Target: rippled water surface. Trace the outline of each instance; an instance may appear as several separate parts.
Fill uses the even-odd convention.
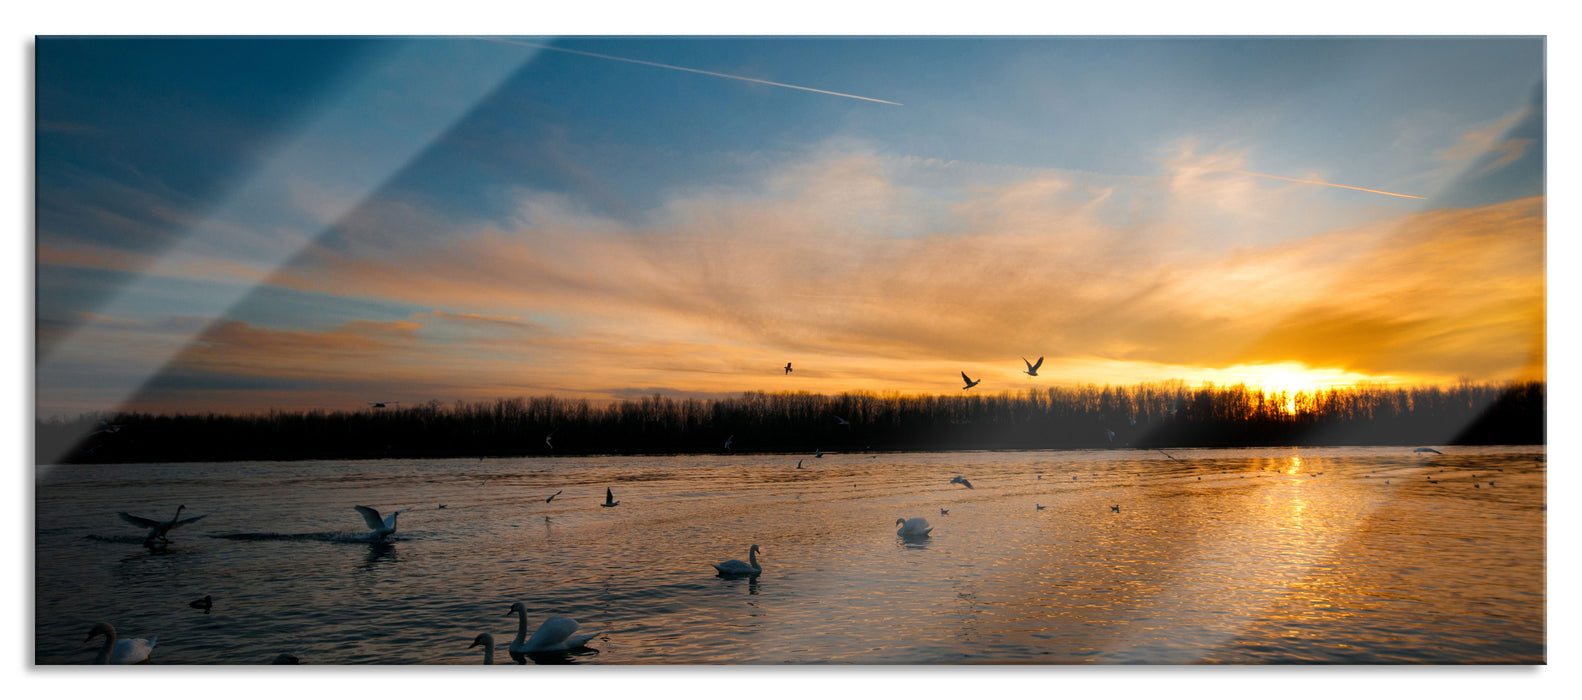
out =
[[[87,663],[97,650],[82,640],[95,621],[110,621],[122,636],[159,637],[150,664],[255,664],[287,651],[313,664],[477,664],[483,655],[467,646],[479,632],[491,632],[503,647],[517,632],[509,604],[523,601],[535,625],[552,613],[579,619],[598,652],[543,660],[593,664],[844,663],[1544,663],[1545,455],[1542,447],[1445,448],[1445,455],[1420,455],[1403,448],[1264,448],[1231,450],[1019,452],[425,460],[40,467],[36,490],[35,662]],[[168,549],[150,553],[116,511],[166,519],[179,503],[207,518],[173,532]],[[392,543],[370,543],[354,504],[407,511]],[[761,578],[717,579],[711,563],[745,558],[750,544],[760,544]],[[895,519],[925,516],[935,529],[924,543],[898,540]],[[208,615],[186,605],[205,594],[215,602]],[[608,485],[621,505],[599,508]],[[974,489],[948,483],[960,473]]]

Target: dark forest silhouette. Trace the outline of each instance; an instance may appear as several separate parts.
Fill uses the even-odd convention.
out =
[[[35,425],[39,460],[86,463],[662,453],[832,452],[923,450],[1368,445],[1544,444],[1546,385],[1540,382],[1403,387],[1367,384],[1287,395],[1239,385],[1220,387],[1173,381],[1129,386],[1088,385],[975,395],[748,393],[726,399],[681,399],[658,396],[608,403],[548,396],[335,411],[280,411],[245,415],[116,413],[39,420]]]

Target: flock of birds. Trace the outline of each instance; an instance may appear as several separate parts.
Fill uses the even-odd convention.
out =
[[[505,614],[518,616],[518,633],[506,649],[515,662],[525,664],[533,655],[558,653],[587,649],[587,643],[603,633],[580,633],[580,623],[570,617],[551,615],[529,636],[526,605],[516,601]],[[85,644],[99,637],[104,638],[92,663],[114,665],[137,664],[149,660],[158,638],[119,638],[112,624],[101,622],[90,629]],[[170,531],[202,519],[209,514],[181,518],[186,505],[179,505],[170,519],[160,520],[119,512],[118,516],[127,523],[146,530],[143,545],[153,550],[168,546]],[[399,516],[413,508],[403,508],[386,515],[369,506],[353,505],[354,510],[362,516],[373,541],[385,541],[397,531]],[[731,559],[712,565],[720,578],[759,577],[764,571],[756,556],[762,551],[759,545],[751,544],[746,561]],[[897,536],[908,542],[927,539],[934,528],[922,517],[896,519]],[[483,647],[484,664],[494,664],[495,640],[490,633],[480,633],[468,648]],[[188,604],[208,615],[213,606],[213,596],[207,595]],[[299,664],[298,657],[282,653],[273,658],[271,664]],[[621,505],[608,486],[601,507],[610,508]],[[974,489],[973,484],[964,475],[956,475],[948,483]],[[1419,447],[1413,453],[1444,454],[1435,448]],[[1042,361],[1028,364],[1027,373],[1035,376]],[[545,499],[547,504],[565,491],[559,490]],[[1156,450],[1172,461],[1181,461],[1162,450]],[[1035,502],[1035,511],[1047,510],[1048,506]],[[1109,505],[1113,513],[1121,513],[1121,505]],[[942,516],[949,516],[949,508],[939,508]],[[802,469],[803,460],[798,460],[796,469]],[[969,379],[969,388],[977,383]]]

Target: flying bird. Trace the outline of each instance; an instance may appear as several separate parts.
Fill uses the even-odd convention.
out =
[[[544,441],[546,445],[549,449],[553,449],[551,439],[557,431],[554,431],[545,437]]]
[[[957,475],[948,483],[955,484],[960,484],[970,489],[974,488],[970,482],[961,475]]]
[[[791,362],[788,362],[784,369],[785,373],[788,374],[792,373],[793,371]]]
[[[819,448],[815,448],[815,452],[813,456],[816,458],[822,458],[822,453],[820,449]]]
[[[833,416],[837,421],[839,425],[848,427],[852,424],[841,416]]]
[[[148,532],[143,543],[145,547],[152,547],[155,540],[168,545],[168,531],[204,518],[207,514],[182,519],[179,514],[186,506],[180,504],[171,520],[159,521],[132,515],[126,512],[119,512],[118,516],[125,522],[141,528],[146,528]]]
[[[1044,359],[1041,355],[1036,363],[1030,363],[1023,357],[1024,362],[1027,366],[1027,369],[1022,372],[1029,375],[1036,378],[1038,369],[1040,368]]]
[[[551,495],[546,499],[546,503],[552,502],[554,498],[563,493],[563,490],[559,490],[554,494]]]
[[[370,402],[368,405],[374,408],[385,408],[388,406],[394,406],[399,405],[400,402],[396,401],[390,401],[386,402]]]
[[[803,460],[799,459],[796,469],[802,469]]]
[[[607,487],[606,500],[603,504],[599,504],[603,507],[613,507],[618,506],[620,502],[613,499],[613,493],[609,487]]]
[[[734,435],[730,435],[727,439],[724,444],[724,450],[731,450],[734,437]]]
[[[1437,449],[1426,447],[1420,447],[1413,450],[1414,453],[1423,453],[1444,454]]]
[[[1106,429],[1105,432],[1109,441],[1113,442],[1116,434],[1110,429]]]
[[[377,539],[386,539],[397,530],[397,519],[400,514],[411,509],[409,508],[398,510],[381,520],[379,511],[363,505],[355,505],[354,509],[364,517],[366,523]]]
[[[1158,451],[1165,456],[1170,459],[1174,461],[1180,461],[1162,450],[1156,448],[1156,451]]]
[[[966,390],[972,388],[981,382],[981,380],[974,381],[963,372],[962,371],[961,375],[966,385],[961,390]]]

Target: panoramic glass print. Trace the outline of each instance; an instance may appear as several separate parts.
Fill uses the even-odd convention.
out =
[[[36,43],[36,260],[34,664],[116,664],[1541,664],[1545,662],[1545,39],[1537,38],[759,38],[753,37],[39,38]]]

